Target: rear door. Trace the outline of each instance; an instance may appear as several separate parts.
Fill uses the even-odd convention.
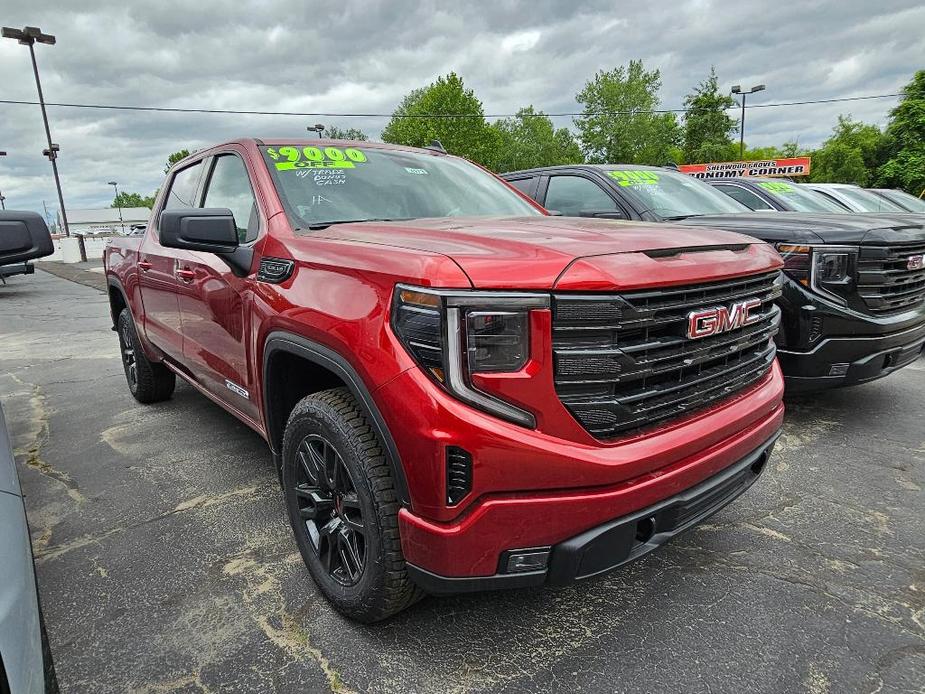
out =
[[[179,268],[180,283],[179,304],[183,337],[184,364],[200,384],[248,416],[257,419],[258,412],[255,403],[254,376],[249,367],[247,342],[249,313],[246,309],[246,292],[250,279],[236,276],[220,257],[210,253],[190,252]],[[261,216],[245,160],[236,149],[216,154],[208,160],[200,207],[231,209],[242,245],[254,244],[262,227]]]
[[[163,247],[158,240],[158,223],[155,215],[154,222],[146,232],[138,252],[139,283],[144,312],[143,329],[148,340],[174,360],[180,361],[183,355],[181,326],[178,299],[179,286],[177,271],[182,261],[191,254],[187,251]],[[179,209],[195,207],[204,166],[201,160],[173,173],[169,179],[162,209]]]

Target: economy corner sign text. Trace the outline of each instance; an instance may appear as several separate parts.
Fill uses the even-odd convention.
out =
[[[798,157],[769,160],[728,162],[682,165],[678,167],[681,172],[702,179],[736,178],[753,176],[764,177],[785,177],[804,176],[810,174],[811,162],[811,157]]]

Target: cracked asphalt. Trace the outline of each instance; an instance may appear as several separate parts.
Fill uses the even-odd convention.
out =
[[[136,404],[126,388],[103,292],[38,271],[0,288],[0,396],[11,429],[35,547],[38,576],[61,686],[67,692],[387,691],[392,692],[535,691],[718,692],[925,692],[925,359],[880,382],[790,402],[784,435],[762,480],[732,505],[659,552],[598,580],[559,590],[534,590],[426,600],[384,624],[368,627],[344,621],[320,596],[296,553],[268,450],[258,436],[184,384],[168,403],[146,407]]]

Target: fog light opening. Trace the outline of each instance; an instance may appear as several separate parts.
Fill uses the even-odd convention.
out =
[[[655,517],[649,517],[637,521],[635,538],[637,543],[644,544],[648,542],[655,533]]]
[[[509,552],[505,569],[507,573],[517,573],[537,571],[542,571],[547,568],[550,552],[550,548],[534,548],[525,550],[514,550]]]
[[[751,471],[757,476],[761,473],[763,469],[769,458],[769,454],[764,454],[750,466]]]

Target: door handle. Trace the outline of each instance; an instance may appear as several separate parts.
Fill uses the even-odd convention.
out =
[[[140,270],[146,272],[150,270],[153,266],[150,262],[144,260],[140,260],[137,264]]]
[[[190,282],[194,280],[195,276],[195,271],[188,269],[176,269],[176,276],[182,281],[186,282]]]

